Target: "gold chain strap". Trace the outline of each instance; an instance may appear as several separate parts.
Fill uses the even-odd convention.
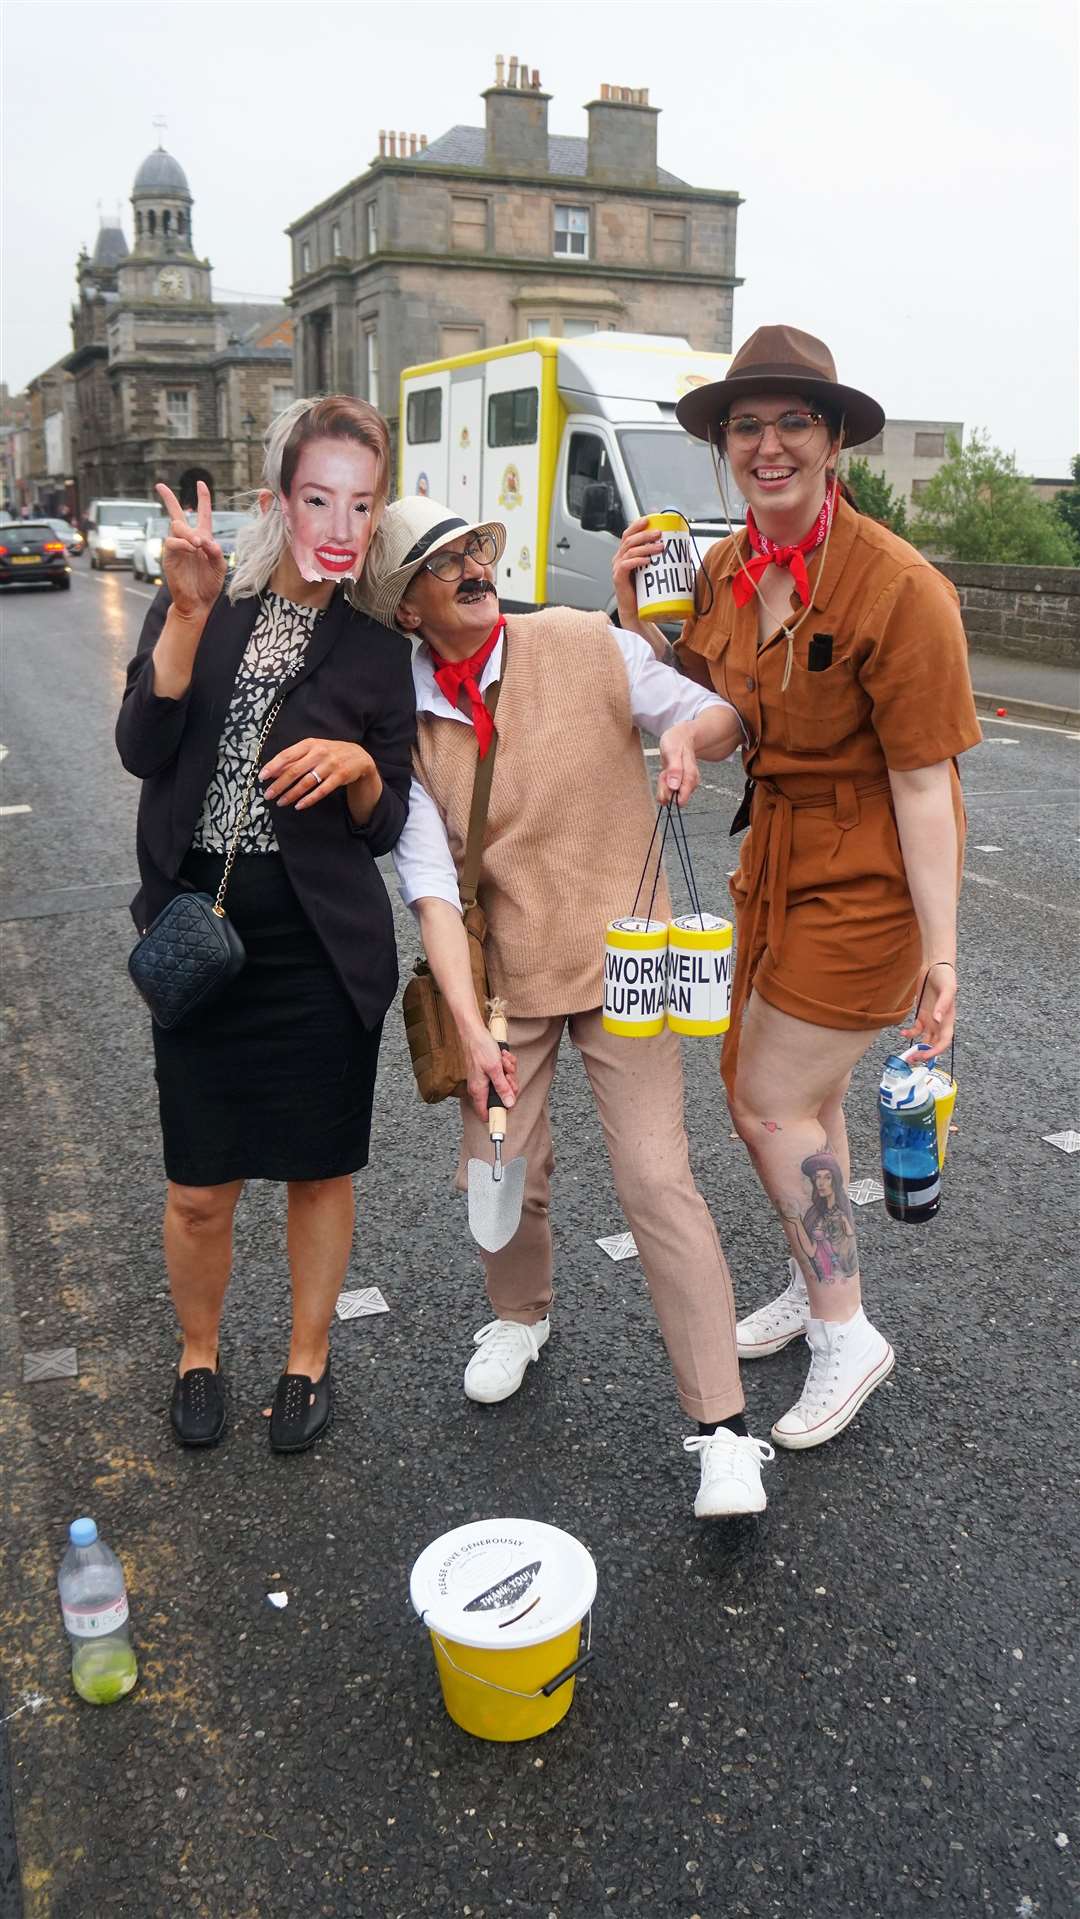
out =
[[[217,917],[225,917],[223,900],[238,849],[241,836],[249,814],[252,792],[259,768],[259,756],[268,735],[284,703],[283,698],[279,698],[273,705],[265,721],[255,748],[252,765],[243,793],[240,817],[227,855],[224,869],[212,910]]]

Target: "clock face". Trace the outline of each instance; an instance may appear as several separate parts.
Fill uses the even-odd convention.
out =
[[[185,283],[183,274],[175,268],[166,268],[159,273],[157,280],[157,289],[160,296],[167,298],[177,298],[182,296],[185,291]]]

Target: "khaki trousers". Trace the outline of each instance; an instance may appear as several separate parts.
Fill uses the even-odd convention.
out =
[[[527,1176],[521,1222],[513,1240],[497,1254],[483,1254],[489,1298],[496,1317],[531,1325],[545,1316],[553,1298],[549,1190],[555,1162],[549,1117],[549,1095],[564,1026],[581,1055],[596,1102],[622,1209],[632,1230],[675,1377],[680,1405],[691,1418],[706,1422],[724,1419],[744,1410],[736,1352],[735,1315],[730,1276],[712,1219],[691,1174],[684,1122],[682,1062],[679,1039],[668,1032],[640,1041],[604,1032],[600,1009],[566,1016],[509,1020],[509,1043],[518,1060],[519,1098],[509,1113],[504,1158],[527,1157]],[[468,1158],[492,1158],[486,1123],[462,1099],[463,1137],[457,1185],[466,1188]]]

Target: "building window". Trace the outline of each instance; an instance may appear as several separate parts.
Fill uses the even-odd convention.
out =
[[[686,215],[663,212],[653,212],[651,218],[651,241],[653,262],[658,265],[672,267],[683,267],[687,261],[688,221]]]
[[[931,484],[930,479],[921,479],[917,478],[912,481],[911,492],[911,497],[913,501],[920,499],[925,493]]]
[[[149,234],[152,236],[156,233],[156,212],[152,209],[147,212],[147,225]]]
[[[884,452],[883,441],[883,432],[880,432],[870,440],[860,443],[857,450],[857,457],[874,454],[880,455]]]
[[[309,273],[312,269],[312,257],[311,246],[309,242],[304,242],[301,249],[301,271],[305,274]]]
[[[367,398],[370,405],[377,408],[379,404],[379,352],[377,331],[372,327],[365,333],[366,345],[367,392]]]
[[[341,229],[339,223],[334,223],[331,229],[331,249],[332,257],[336,259],[342,257],[342,250]]]
[[[531,387],[489,396],[488,405],[488,425],[487,440],[490,447],[534,444],[537,438],[538,410],[538,389]]]
[[[451,200],[451,244],[454,249],[475,252],[485,252],[487,243],[488,204],[485,199],[452,195]]]
[[[581,337],[592,334],[599,330],[612,330],[598,328],[596,320],[585,318],[566,318],[563,323],[563,337],[568,338]]]
[[[141,210],[136,210],[135,217],[135,226],[137,238],[141,238],[143,230],[143,218]]]
[[[367,204],[367,250],[369,254],[374,254],[378,249],[378,211],[376,202],[372,201]]]
[[[914,453],[916,457],[945,458],[945,432],[917,431],[914,436]]]
[[[575,520],[581,521],[585,490],[591,484],[602,483],[608,486],[612,508],[617,503],[618,495],[610,460],[604,441],[593,433],[577,432],[571,437],[567,468],[567,510]]]
[[[166,389],[166,411],[169,436],[176,438],[192,438],[192,392],[188,389]]]
[[[531,318],[527,321],[527,327],[526,338],[538,338],[549,337],[552,331],[550,317],[543,316]]]
[[[482,349],[484,342],[483,330],[480,325],[471,324],[456,326],[447,326],[440,328],[440,358],[456,358]]]
[[[273,384],[271,388],[271,415],[275,419],[293,403],[294,393],[291,384]]]
[[[171,230],[171,214],[169,210],[165,210],[163,214],[162,223],[162,228],[163,234],[169,234]]]
[[[554,211],[554,255],[582,259],[589,259],[589,209],[582,207],[556,204]]]
[[[223,439],[228,437],[228,396],[226,387],[222,385],[217,388],[217,427],[218,437]]]
[[[182,210],[177,212],[176,217],[176,230],[179,235],[183,235],[185,228],[185,215]]]
[[[436,442],[441,438],[442,392],[440,388],[434,387],[410,393],[407,400],[406,435],[409,444],[426,444]]]

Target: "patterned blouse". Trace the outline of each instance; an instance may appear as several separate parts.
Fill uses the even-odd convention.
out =
[[[260,611],[242,659],[218,747],[217,765],[209,783],[192,843],[197,849],[226,853],[236,831],[246,781],[253,764],[260,733],[281,686],[298,671],[321,609],[300,605],[267,591],[262,594]],[[256,779],[237,851],[245,853],[276,853],[276,835],[260,782]]]

